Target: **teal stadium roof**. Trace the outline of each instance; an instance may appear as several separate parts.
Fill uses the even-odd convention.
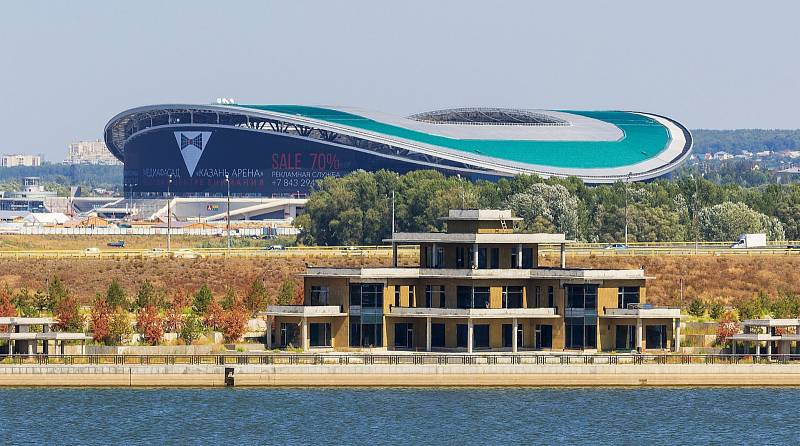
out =
[[[238,104],[227,103],[207,105],[172,104],[139,107],[122,112],[110,120],[105,129],[106,143],[113,154],[123,161],[125,142],[139,132],[159,126],[214,125],[234,126],[252,131],[279,132],[302,138],[311,138],[354,150],[365,151],[387,158],[400,158],[424,168],[445,167],[451,171],[491,176],[511,176],[519,174],[535,174],[543,176],[576,176],[588,183],[605,183],[653,179],[666,174],[678,167],[690,154],[692,143],[691,133],[683,126],[670,118],[650,113],[629,111],[587,111],[478,108],[447,109],[421,113],[407,117],[348,107],[330,106]]]
[[[620,111],[563,111],[568,113],[600,120],[618,127],[623,133],[620,139],[612,141],[555,141],[487,139],[457,139],[424,132],[389,124],[352,113],[329,108],[295,105],[239,105],[243,107],[301,116],[405,139],[417,142],[520,163],[558,167],[583,168],[596,168],[632,165],[656,156],[666,150],[671,139],[668,129],[653,118],[639,114]]]

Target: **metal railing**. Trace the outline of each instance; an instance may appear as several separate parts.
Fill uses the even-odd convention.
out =
[[[467,354],[443,353],[373,354],[335,353],[316,354],[311,353],[269,353],[263,354],[156,355],[46,355],[42,354],[6,356],[0,360],[0,365],[108,365],[131,366],[166,365],[208,365],[213,366],[236,365],[624,365],[753,364],[800,364],[800,354],[734,354],[531,354],[489,353]]]

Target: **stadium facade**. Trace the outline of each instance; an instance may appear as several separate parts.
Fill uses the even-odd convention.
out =
[[[246,105],[236,104],[202,105],[172,104],[139,107],[122,112],[110,120],[105,129],[105,141],[112,154],[124,163],[125,190],[138,197],[161,196],[168,190],[177,196],[218,197],[227,194],[228,185],[233,196],[282,198],[305,196],[320,177],[340,176],[359,169],[370,171],[385,169],[401,173],[419,169],[436,169],[448,175],[494,180],[519,174],[562,177],[575,176],[590,184],[649,180],[670,173],[688,157],[693,142],[690,132],[675,120],[654,114],[624,111],[558,111],[491,108],[467,108],[432,111],[403,117],[352,108],[287,105]]]

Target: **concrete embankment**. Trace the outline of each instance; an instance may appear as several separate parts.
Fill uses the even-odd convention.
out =
[[[697,365],[246,365],[227,367],[231,379],[227,382],[236,386],[542,386],[800,386],[800,365],[773,364]],[[226,367],[206,365],[122,366],[23,366],[0,366],[0,386],[226,386]]]

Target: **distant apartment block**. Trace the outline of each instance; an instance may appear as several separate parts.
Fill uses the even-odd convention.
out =
[[[41,166],[41,156],[36,155],[16,154],[5,154],[0,157],[0,167],[12,167],[23,166],[32,167]]]
[[[80,141],[69,144],[67,156],[65,160],[65,164],[79,164],[112,165],[117,165],[121,164],[108,150],[105,144],[102,140],[95,140],[93,141]]]

